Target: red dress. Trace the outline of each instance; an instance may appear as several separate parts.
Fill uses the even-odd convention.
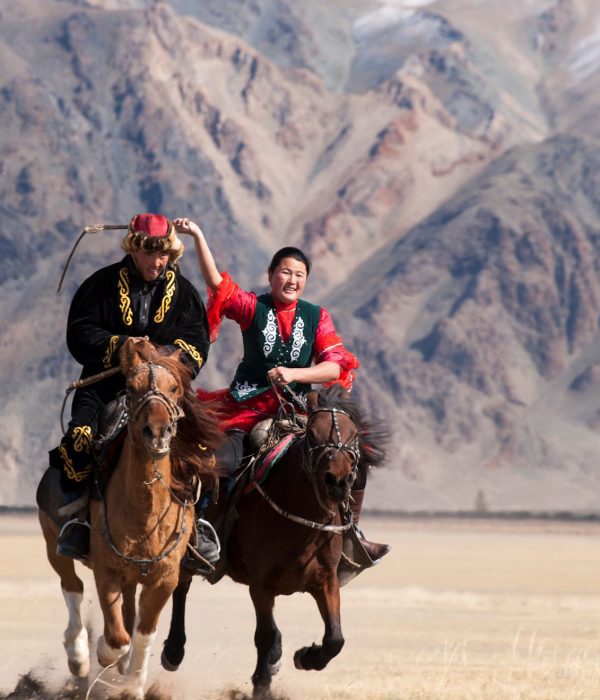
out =
[[[202,389],[197,390],[198,399],[215,402],[222,417],[221,428],[226,429],[239,429],[247,432],[262,419],[277,414],[280,405],[273,389],[242,401],[237,401],[232,395],[229,388],[209,392]],[[235,321],[239,324],[242,331],[246,330],[251,324],[255,311],[257,298],[255,293],[242,290],[227,273],[223,273],[223,280],[215,292],[209,289],[207,311],[211,343],[217,338],[223,316]],[[343,346],[341,339],[336,333],[330,314],[322,306],[314,343],[313,354],[315,363],[326,361],[337,363],[340,368],[340,376],[336,381],[350,391],[353,378],[352,370],[358,368],[360,364],[356,357]],[[279,332],[284,342],[290,338],[297,303],[283,304],[273,300]]]

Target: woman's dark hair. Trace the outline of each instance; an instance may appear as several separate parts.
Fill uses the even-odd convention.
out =
[[[281,261],[283,259],[289,257],[297,260],[303,263],[306,267],[307,277],[310,272],[311,266],[310,258],[299,249],[291,246],[283,247],[275,253],[268,268],[268,273],[272,274]]]

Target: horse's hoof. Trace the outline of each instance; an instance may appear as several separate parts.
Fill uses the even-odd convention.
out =
[[[68,661],[69,670],[74,677],[80,679],[86,678],[89,676],[90,668],[90,662],[89,657],[83,661],[71,660]]]
[[[177,671],[180,665],[183,658],[183,653],[181,654],[181,658],[177,661],[173,659],[169,659],[166,652],[164,647],[161,656],[161,664],[164,669],[168,671],[173,672]]]
[[[271,700],[272,696],[270,686],[270,682],[266,684],[261,683],[253,686],[253,691],[252,696],[253,700]]]
[[[109,666],[113,664],[127,653],[130,645],[128,644],[118,648],[109,647],[103,635],[98,640],[96,652],[99,664],[104,667]]]
[[[89,675],[90,667],[90,657],[87,628],[81,628],[75,636],[69,636],[67,631],[65,635],[64,647],[67,654],[68,665],[71,673],[75,678],[85,678]]]
[[[295,667],[300,670],[322,670],[327,663],[317,663],[317,661],[321,647],[313,643],[310,647],[304,647],[296,651],[293,658]]]
[[[269,664],[268,669],[271,676],[272,676],[276,675],[279,671],[281,667],[281,656],[275,663],[271,664]]]

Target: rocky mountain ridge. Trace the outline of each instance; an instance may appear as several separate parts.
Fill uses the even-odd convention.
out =
[[[203,225],[220,263],[246,285],[265,285],[263,269],[272,250],[289,241],[306,248],[316,262],[306,298],[326,302],[348,344],[363,361],[355,391],[374,412],[385,415],[394,432],[389,468],[377,474],[369,491],[370,508],[471,508],[482,495],[492,509],[594,509],[599,473],[592,458],[597,448],[598,244],[600,189],[597,184],[598,130],[594,114],[600,63],[594,31],[600,15],[591,0],[528,1],[508,10],[489,1],[387,2],[308,0],[300,7],[286,0],[171,1],[49,0],[42,9],[32,0],[0,4],[0,249],[10,263],[0,268],[1,306],[5,323],[0,338],[4,408],[0,420],[0,503],[30,503],[49,448],[60,438],[57,416],[63,389],[78,373],[64,346],[64,325],[70,295],[89,272],[119,255],[116,234],[89,235],[81,245],[59,298],[53,292],[68,249],[85,223],[126,223],[133,213],[145,210],[192,216]],[[241,352],[235,329],[227,328],[214,348],[201,382],[223,387]],[[184,272],[199,284],[192,254],[184,257]]]

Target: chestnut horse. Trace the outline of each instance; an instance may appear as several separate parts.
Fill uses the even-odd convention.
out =
[[[213,417],[199,404],[190,388],[190,373],[178,359],[180,350],[165,358],[148,342],[128,339],[121,349],[119,366],[126,377],[128,431],[118,461],[105,489],[102,501],[92,500],[90,504],[90,558],[86,563],[93,570],[98,596],[104,619],[104,632],[97,643],[97,657],[103,667],[118,661],[119,670],[138,698],[142,698],[150,651],[160,613],[177,584],[180,564],[193,528],[194,511],[193,500],[202,478],[212,485],[216,478],[209,463],[209,456],[222,437]],[[49,562],[59,576],[70,619],[64,637],[70,671],[77,677],[88,676],[90,665],[87,632],[80,619],[84,585],[75,572],[74,560],[56,554],[58,527],[46,513],[40,510],[39,517],[46,543]],[[135,598],[138,583],[141,587],[137,612]],[[198,451],[199,442],[206,451]]]
[[[239,514],[227,546],[226,572],[234,581],[248,585],[256,615],[255,644],[257,651],[257,663],[252,679],[255,697],[268,696],[272,676],[278,671],[282,652],[281,636],[273,615],[276,596],[308,591],[315,600],[325,625],[322,643],[301,648],[294,653],[295,668],[321,670],[340,652],[344,643],[340,621],[340,587],[337,572],[342,554],[342,536],[351,526],[351,520],[342,521],[340,510],[347,510],[352,486],[358,474],[383,461],[385,452],[375,442],[385,437],[384,429],[376,430],[364,420],[356,404],[339,385],[308,394],[308,420],[305,433],[292,444],[273,469],[263,486],[254,483],[254,489],[244,495],[238,507]],[[183,568],[179,585],[174,593],[171,626],[162,654],[162,664],[168,670],[175,671],[183,659],[185,640],[185,603],[192,576]]]

